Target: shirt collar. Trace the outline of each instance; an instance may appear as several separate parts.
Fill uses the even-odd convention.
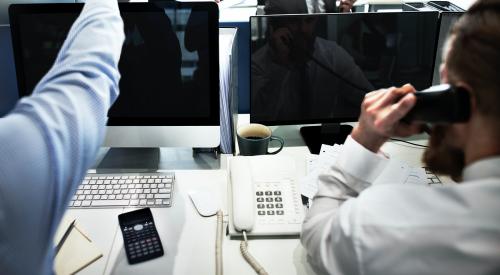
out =
[[[463,174],[463,180],[468,181],[486,178],[496,177],[500,177],[500,156],[495,156],[497,157],[492,157],[486,158],[476,161],[469,165],[465,167]]]

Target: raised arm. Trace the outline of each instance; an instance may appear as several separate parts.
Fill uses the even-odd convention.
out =
[[[377,153],[382,145],[392,136],[408,136],[420,132],[421,125],[415,123],[411,124],[405,124],[398,121],[415,105],[414,88],[406,84],[401,88],[393,88],[371,92],[366,95],[362,104],[359,122],[344,144],[343,149],[336,162],[319,177],[319,189],[304,222],[301,240],[309,255],[311,264],[319,270],[331,274],[364,274],[360,269],[362,260],[359,251],[362,247],[371,246],[363,242],[363,238],[357,235],[364,218],[359,215],[363,207],[356,197],[374,181],[383,170],[387,162],[386,158]]]
[[[87,0],[82,13],[73,25],[63,46],[52,68],[36,87],[32,96],[21,100],[12,112],[0,120],[0,274],[51,274],[53,254],[52,243],[53,235],[70,199],[89,166],[93,163],[103,138],[108,109],[117,96],[119,78],[118,63],[124,38],[123,27],[116,0]]]

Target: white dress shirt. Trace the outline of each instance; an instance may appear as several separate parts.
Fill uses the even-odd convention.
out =
[[[124,38],[123,25],[116,0],[87,0],[82,12],[72,27],[52,67],[35,88],[32,96],[21,99],[12,111],[0,120],[0,274],[52,274],[53,252],[53,236],[70,199],[87,170],[94,161],[103,139],[107,117],[107,111],[118,95],[118,85],[120,77],[118,70],[118,63]]]
[[[388,161],[385,157],[371,152],[348,136],[343,150],[336,162],[320,176],[320,187],[303,225],[302,242],[309,254],[309,261],[318,273],[341,274],[381,274],[385,275],[396,274],[500,274],[500,156],[476,161],[464,169],[464,182],[459,184],[436,186],[427,186],[396,184],[371,185],[384,168]]]
[[[308,8],[308,13],[324,13],[325,11],[325,4],[323,0],[306,0],[307,10]]]

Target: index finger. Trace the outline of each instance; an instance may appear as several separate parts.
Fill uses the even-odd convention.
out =
[[[391,109],[387,114],[384,119],[386,124],[390,125],[394,124],[398,122],[412,109],[416,102],[416,98],[414,94],[412,93],[408,93],[401,99],[390,107]]]

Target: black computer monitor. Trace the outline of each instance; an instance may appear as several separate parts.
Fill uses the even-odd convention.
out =
[[[125,39],[119,64],[121,76],[119,97],[108,112],[108,129],[105,144],[109,146],[124,147],[217,147],[220,141],[219,88],[218,7],[215,3],[205,2],[184,2],[169,1],[150,3],[120,3],[119,7],[124,23]],[[82,9],[83,4],[39,4],[11,5],[10,16],[18,84],[20,96],[30,95],[35,86],[53,64],[57,54],[65,39],[70,28]]]
[[[463,12],[441,12],[439,20],[439,28],[437,44],[436,54],[432,84],[436,85],[440,83],[440,65],[442,61],[443,56],[442,55],[443,47],[453,24],[459,19]]]
[[[438,12],[407,12],[403,13],[365,13],[343,14],[291,15],[257,16],[251,18],[251,90],[250,121],[271,125],[302,124],[327,124],[357,121],[360,111],[360,105],[366,93],[381,88],[411,83],[418,89],[427,88],[431,84],[435,50],[435,45],[438,17]],[[335,126],[332,133],[339,129],[342,135],[326,134],[333,128],[323,127],[325,135],[321,136],[321,128],[302,128],[301,133],[312,152],[318,152],[322,143],[343,142],[350,129]]]

